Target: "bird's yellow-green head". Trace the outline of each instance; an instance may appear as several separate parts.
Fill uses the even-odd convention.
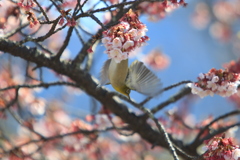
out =
[[[115,90],[126,96],[130,99],[130,96],[129,95],[131,90],[129,89],[131,88],[129,88],[125,85],[121,87],[114,87]]]

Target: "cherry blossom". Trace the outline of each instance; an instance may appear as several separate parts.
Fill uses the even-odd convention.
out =
[[[239,84],[239,74],[230,72],[226,70],[220,70],[212,69],[207,73],[206,74],[200,73],[198,78],[198,82],[194,83],[191,83],[189,86],[191,87],[192,91],[193,94],[197,94],[198,95],[202,98],[209,95],[212,96],[215,94],[217,94],[223,97],[228,97],[232,95],[237,92],[237,88]]]
[[[238,145],[234,145],[233,140],[230,138],[225,138],[225,136],[219,137],[215,137],[209,140],[204,141],[204,142],[206,146],[207,150],[204,154],[203,156],[205,160],[238,160],[238,159],[240,156],[240,150]]]
[[[164,18],[166,15],[166,14],[171,12],[176,9],[180,6],[186,6],[187,4],[184,0],[180,0],[178,3],[177,0],[171,0],[169,1],[165,0],[161,2],[143,2],[139,5],[139,9],[142,13],[148,15],[149,17],[147,18],[151,21],[157,21]]]
[[[36,4],[32,1],[34,0],[19,0],[19,2],[17,3],[19,7],[21,7],[25,9],[25,10],[29,10],[35,6]]]
[[[39,22],[34,13],[30,11],[26,11],[25,13],[27,14],[27,20],[28,20],[30,24],[30,28],[31,28],[38,24]]]
[[[131,10],[123,16],[120,20],[120,23],[103,32],[103,36],[102,41],[103,45],[107,48],[106,53],[108,54],[109,58],[113,59],[118,63],[128,58],[130,53],[136,49],[138,47],[140,47],[144,45],[149,38],[146,35],[146,33],[147,29],[145,25],[139,21],[138,16],[138,15]]]
[[[72,10],[71,9],[67,10],[66,11],[64,10],[60,10],[61,14],[61,17],[59,21],[59,25],[63,25],[65,21],[66,18],[67,22],[67,26],[72,27],[76,26],[77,23],[73,17],[71,17],[70,11]]]
[[[73,27],[76,26],[77,23],[76,22],[74,19],[75,18],[70,18],[68,19],[67,20],[67,26]]]
[[[76,0],[62,0],[62,3],[58,6],[61,8],[74,8],[76,6],[77,2]],[[82,2],[84,1],[80,0],[80,4],[84,3]]]

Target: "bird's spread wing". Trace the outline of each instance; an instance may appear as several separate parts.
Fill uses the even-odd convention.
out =
[[[160,92],[161,90],[161,86],[162,86],[159,78],[150,71],[143,63],[136,60],[130,65],[129,72],[126,80],[126,84],[130,89],[135,90],[141,93],[149,96],[153,96]]]
[[[108,76],[109,72],[109,68],[111,61],[111,59],[108,59],[104,64],[101,70],[100,75],[100,85],[99,83],[100,86],[108,84],[110,84],[110,81]]]

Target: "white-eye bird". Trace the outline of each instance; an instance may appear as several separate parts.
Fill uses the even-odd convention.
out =
[[[128,59],[124,60],[123,59],[120,63],[116,63],[114,59],[108,59],[104,64],[101,71],[100,80],[100,85],[102,85],[111,84],[114,89],[124,95],[130,98],[129,95],[131,90],[135,90],[139,92],[148,96],[153,96],[161,92],[161,84],[160,79],[149,70],[143,63],[136,60],[131,64],[129,68],[128,67]]]

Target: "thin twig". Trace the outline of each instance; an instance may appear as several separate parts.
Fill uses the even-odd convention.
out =
[[[34,42],[36,45],[44,51],[50,54],[50,55],[54,55],[54,53],[48,49],[46,48],[48,47],[46,47],[41,44],[37,42]]]
[[[42,14],[43,14],[45,18],[47,21],[48,23],[49,21],[49,19],[46,13],[39,3],[38,2],[37,0],[33,0],[37,5],[40,9]]]
[[[160,94],[163,93],[163,92],[176,87],[183,84],[190,83],[192,82],[190,81],[181,81],[181,82],[171,85],[162,89],[160,92],[155,95],[155,96]],[[139,104],[143,105],[153,98],[154,97],[147,97],[147,98]]]
[[[62,54],[68,45],[73,31],[74,27],[69,27],[66,38],[65,39],[62,46],[58,52],[53,58],[55,58],[59,60]]]
[[[209,139],[215,136],[220,134],[221,133],[225,132],[231,128],[238,126],[240,126],[240,122],[233,124],[228,126],[222,127],[218,129],[217,130],[210,133],[201,139],[198,140],[198,144],[202,144],[204,141],[205,140]]]
[[[44,136],[39,133],[30,127],[29,127],[25,125],[23,120],[16,114],[14,112],[11,108],[9,108],[7,109],[14,119],[22,126],[26,128],[30,131],[34,133],[40,137],[44,139]]]
[[[85,43],[80,33],[77,28],[74,27],[75,32],[76,32],[79,39],[83,46]]]
[[[0,91],[3,91],[11,89],[27,88],[37,88],[42,87],[47,88],[51,86],[64,85],[72,86],[77,87],[77,85],[75,83],[60,81],[56,82],[42,83],[41,83],[33,85],[29,84],[17,85],[11,86],[4,88],[0,88]]]
[[[91,69],[93,61],[93,56],[96,50],[97,44],[98,46],[99,41],[95,41],[97,42],[92,46],[92,51],[94,52],[87,54],[87,59],[88,57],[85,69],[87,72]]]
[[[58,17],[59,18],[55,19],[53,24],[51,28],[48,32],[49,33],[47,33],[43,36],[37,38],[33,38],[27,37],[23,40],[18,43],[22,44],[25,43],[29,41],[37,42],[41,42],[53,35],[55,32],[56,34],[57,29],[54,33],[54,31],[57,25],[59,20],[61,17],[62,16]]]
[[[172,103],[174,103],[185,96],[191,93],[191,89],[189,87],[185,87],[182,89],[176,94],[172,96],[166,101],[160,104],[155,107],[152,108],[151,111],[154,115],[156,113],[165,107]]]
[[[5,107],[0,109],[0,112],[2,112],[14,105],[17,101],[18,97],[18,90],[20,89],[16,88],[15,93],[15,98],[8,103]]]
[[[55,2],[54,0],[50,0],[52,3],[56,8],[59,12],[60,14],[61,12],[61,8],[59,8],[59,7]]]
[[[44,138],[43,136],[29,127],[27,127],[27,126],[23,124],[23,122],[20,117],[19,117],[14,113],[10,107],[16,103],[18,99],[18,94],[19,88],[16,88],[15,94],[15,98],[9,103],[8,103],[4,109],[7,109],[12,116],[19,124],[28,129],[42,138]]]
[[[208,129],[209,129],[210,126],[216,122],[222,119],[235,115],[240,114],[240,110],[237,110],[230,112],[220,116],[210,122],[209,124],[202,128],[198,134],[195,138],[195,140],[191,143],[194,144],[199,143],[199,140],[202,134]]]
[[[106,28],[102,22],[94,15],[93,14],[89,14],[90,17],[97,23],[105,30],[106,30]]]
[[[3,38],[7,39],[15,34],[29,25],[29,23],[26,23],[22,25],[17,28],[11,32],[5,35]]]
[[[4,152],[3,153],[3,154],[7,154],[18,148],[20,148],[24,146],[28,145],[32,143],[37,143],[43,141],[45,142],[50,141],[57,139],[60,139],[64,137],[73,135],[80,134],[88,135],[100,133],[109,131],[114,129],[113,127],[109,127],[104,129],[99,130],[95,129],[91,130],[86,130],[80,129],[76,131],[68,133],[56,135],[54,136],[46,137],[42,138],[42,137],[39,139],[34,139],[24,143],[25,144],[22,144]]]
[[[192,81],[188,80],[184,80],[186,81],[182,81],[178,83],[174,84],[164,88],[163,90],[166,91],[170,89],[174,88],[180,85],[185,84],[192,83]]]
[[[79,24],[76,26],[83,31],[85,33],[90,36],[93,36],[93,34],[89,32],[85,29],[83,28],[84,27]]]
[[[88,1],[89,0],[85,0],[82,4],[82,7],[84,7],[84,6]]]
[[[115,126],[114,121],[113,123],[111,115],[107,112],[105,114],[107,115],[108,119],[112,125],[112,126],[116,131],[119,135],[127,136],[131,136],[136,132],[133,131],[129,134],[122,133],[121,131],[122,129]],[[105,108],[104,107],[104,109],[105,109]]]

